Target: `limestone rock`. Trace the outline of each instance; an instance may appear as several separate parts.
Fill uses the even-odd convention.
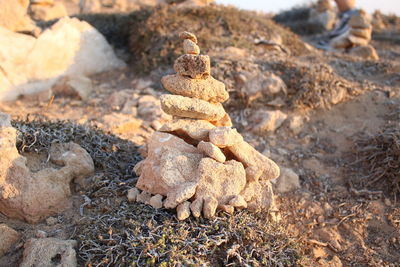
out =
[[[85,76],[125,66],[125,63],[116,57],[112,48],[98,31],[86,22],[73,18],[66,17],[61,19],[50,28],[46,30],[36,39],[30,36],[14,33],[0,27],[0,66],[3,71],[0,77],[0,101],[11,101],[17,99],[19,95],[36,93],[51,88],[57,81],[61,77],[65,76],[72,77],[81,75]]]
[[[180,75],[185,77],[189,77],[193,79],[202,79],[207,78],[210,74],[210,69],[211,69],[209,56],[203,55],[184,54],[175,60],[174,66],[174,70]]]
[[[0,258],[7,252],[11,249],[20,238],[20,234],[16,231],[5,224],[0,224]]]
[[[239,143],[238,143],[233,146],[227,148],[235,155],[235,156],[239,161],[243,163],[246,168],[252,166],[261,170],[262,170],[262,174],[260,179],[265,180],[270,180],[279,177],[280,173],[279,167],[271,160],[263,155],[254,148],[249,144],[244,141]]]
[[[228,113],[226,113],[224,117],[219,120],[210,122],[215,126],[218,127],[232,127],[233,125],[230,117]]]
[[[180,184],[182,185],[177,186],[167,194],[167,197],[165,201],[164,206],[166,208],[174,208],[179,204],[189,199],[194,195],[196,191],[197,183],[193,182],[189,182],[191,183]]]
[[[198,45],[192,41],[188,39],[185,39],[183,43],[183,45],[184,53],[187,54],[199,55],[200,53],[200,49]]]
[[[203,210],[203,216],[208,219],[213,217],[215,215],[217,207],[218,207],[218,200],[211,196],[207,196],[209,197],[205,197],[204,201]]]
[[[285,193],[290,192],[296,190],[300,188],[300,184],[299,177],[294,171],[288,168],[281,168],[281,173],[279,177],[275,180],[272,180],[272,183],[274,183],[274,190],[280,193]]]
[[[149,204],[150,204],[150,200],[152,196],[151,195],[150,193],[143,191],[138,195],[137,196],[136,201],[140,203]]]
[[[364,10],[359,10],[358,14],[353,15],[350,19],[348,23],[349,26],[353,28],[369,28],[371,27],[371,23],[370,20]]]
[[[284,113],[279,110],[263,110],[265,111],[258,112],[254,114],[251,118],[251,122],[252,121],[256,122],[252,129],[255,133],[258,133],[273,132],[281,126],[286,119],[288,115]]]
[[[140,193],[138,189],[136,188],[132,188],[128,190],[127,197],[129,202],[135,202],[137,199],[137,197]]]
[[[257,182],[253,182],[246,184],[246,187],[241,194],[247,202],[247,208],[252,211],[269,210],[275,208],[275,201],[271,183],[268,181],[259,181]]]
[[[216,128],[211,129],[209,134],[210,142],[215,145],[222,148],[229,146],[232,146],[238,143],[243,142],[243,137],[238,133],[236,129],[228,127],[216,127]]]
[[[190,205],[191,203],[187,201],[186,201],[179,205],[178,204],[177,211],[177,216],[178,220],[183,220],[187,219],[190,215]]]
[[[53,93],[57,96],[64,96],[81,99],[82,100],[87,100],[94,89],[91,79],[84,76],[78,75],[80,76],[68,77],[64,77],[59,80],[52,88]]]
[[[30,9],[31,13],[31,17],[35,20],[38,20],[47,21],[63,17],[68,16],[67,10],[63,4],[64,3],[58,2],[54,2],[56,3],[43,5],[44,4],[31,4]]]
[[[229,97],[224,84],[210,76],[205,79],[192,79],[174,74],[176,75],[170,75],[164,76],[161,80],[162,84],[166,90],[174,94],[200,99],[210,102],[222,102],[226,101]]]
[[[64,144],[53,144],[50,150],[50,160],[55,164],[60,165],[60,169],[50,168],[43,169],[36,172],[31,172],[26,165],[26,158],[19,155],[15,145],[16,133],[15,128],[7,127],[0,127],[0,152],[3,156],[0,165],[0,212],[11,218],[22,219],[31,223],[35,223],[49,216],[57,214],[62,211],[70,205],[70,182],[75,180],[79,183],[94,171],[93,162],[87,152],[77,145],[72,143]],[[3,122],[0,125],[8,125]]]
[[[77,266],[76,253],[74,249],[77,245],[77,241],[73,240],[62,240],[54,238],[42,238],[38,239],[32,238],[25,243],[24,247],[23,258],[22,262],[20,266],[22,267],[41,266],[46,267],[55,266],[55,258],[58,266],[69,267],[73,267]]]
[[[179,33],[179,38],[183,40],[187,40],[186,39],[190,40],[196,44],[198,43],[197,37],[194,34],[187,31],[186,31]]]
[[[352,35],[369,40],[371,39],[372,32],[372,28],[351,28],[350,33]]]
[[[3,27],[11,31],[19,32],[23,32],[25,31],[29,32],[35,29],[35,25],[27,14],[27,10],[29,5],[29,0],[0,0],[0,27]]]
[[[212,123],[204,120],[182,119],[175,119],[169,122],[168,122],[161,127],[158,131],[172,133],[182,137],[189,136],[189,137],[199,141],[204,140],[209,140],[209,131],[215,127]]]
[[[230,205],[220,205],[219,204],[218,209],[229,214],[233,214],[234,212],[234,207]]]
[[[181,139],[173,135],[167,133],[155,132],[150,138],[147,143],[148,151],[148,156],[143,162],[142,172],[136,186],[140,189],[144,190],[153,194],[159,194],[165,196],[177,186],[188,182],[192,182],[196,180],[195,173],[200,160],[204,156],[193,146],[188,144]]]
[[[150,198],[149,204],[153,207],[153,208],[158,209],[162,208],[163,204],[163,200],[162,202],[163,196],[159,194],[156,195]]]
[[[229,205],[230,205],[236,208],[247,208],[247,203],[244,198],[240,195],[238,195],[234,197],[229,201]]]
[[[222,163],[224,163],[226,159],[225,155],[223,153],[220,148],[209,142],[206,142],[202,141],[198,144],[197,148],[207,156],[214,159],[219,162]]]
[[[254,76],[247,79],[241,90],[246,96],[249,103],[259,98],[272,96],[282,92],[283,93],[287,93],[287,86],[281,78],[276,75],[272,73],[267,72],[265,73],[259,73]]]
[[[225,115],[225,111],[223,107],[220,103],[213,104],[207,102],[203,100],[186,97],[175,95],[162,95],[160,98],[162,109],[168,114],[175,116],[197,119],[202,119],[210,121],[220,120]]]
[[[361,57],[361,58],[366,59],[375,60],[379,60],[379,57],[375,49],[371,45],[367,45],[365,46],[361,46],[355,47],[350,50],[350,54]]]
[[[201,216],[201,212],[203,207],[203,202],[204,202],[202,198],[196,198],[190,205],[190,209],[192,213],[193,216],[196,217],[196,218]]]
[[[195,198],[203,198],[204,200],[208,197],[212,197],[216,199],[220,205],[227,204],[232,197],[240,194],[246,183],[246,176],[244,168],[242,164],[234,160],[228,161],[224,163],[220,163],[210,158],[203,158],[200,162],[197,172],[198,182],[198,186],[196,190]]]

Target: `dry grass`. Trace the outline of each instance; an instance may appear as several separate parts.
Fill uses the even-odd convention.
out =
[[[86,126],[77,125],[69,122],[13,121],[12,125],[18,129],[17,147],[19,151],[46,152],[53,142],[65,142],[74,141],[86,149],[93,158],[96,168],[96,174],[90,187],[83,192],[85,203],[80,207],[81,218],[75,226],[75,234],[72,238],[79,241],[78,257],[80,265],[93,266],[291,266],[301,264],[305,259],[298,241],[290,237],[284,224],[280,224],[269,221],[268,213],[252,214],[246,211],[241,211],[232,216],[221,214],[213,220],[197,219],[191,218],[183,222],[177,220],[174,213],[168,210],[156,210],[147,205],[136,203],[128,203],[125,196],[128,189],[134,186],[136,179],[131,168],[140,160],[135,145],[127,141]]]

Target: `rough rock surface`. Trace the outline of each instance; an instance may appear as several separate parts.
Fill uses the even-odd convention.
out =
[[[207,78],[210,74],[210,60],[209,56],[201,55],[184,54],[175,60],[174,66],[174,70],[178,73],[178,75],[189,77],[193,79],[198,79]]]
[[[228,146],[232,146],[238,143],[243,142],[243,137],[238,133],[236,129],[228,127],[217,127],[213,129],[211,129],[209,134],[210,142],[218,147],[219,147],[223,148]]]
[[[292,169],[286,168],[281,168],[281,172],[279,177],[275,180],[270,181],[274,184],[274,190],[280,193],[285,193],[290,192],[296,190],[300,188],[300,184],[299,177]]]
[[[365,45],[367,46],[358,46],[351,49],[349,53],[360,57],[364,59],[377,60],[379,59],[379,57],[375,49],[375,48],[370,45]]]
[[[16,231],[5,224],[0,224],[0,257],[1,257],[12,248],[15,244],[20,238],[20,234]]]
[[[251,128],[253,132],[258,133],[273,132],[281,126],[286,119],[288,115],[279,110],[265,110],[259,112],[255,114],[251,117],[251,121],[255,121],[255,125]]]
[[[29,0],[0,0],[0,27],[3,27],[11,31],[19,32],[23,32],[25,31],[29,32],[35,29],[36,26],[34,24],[31,20],[27,13],[27,11],[29,4]]]
[[[183,45],[184,53],[187,54],[199,55],[200,53],[200,49],[198,45],[192,41],[187,39],[185,39],[183,43]]]
[[[34,3],[31,4],[30,9],[31,17],[35,20],[39,20],[46,21],[68,16],[67,10],[63,4],[64,3],[58,2],[53,2],[52,4],[48,3],[42,3],[38,4]]]
[[[204,156],[193,146],[188,144],[181,139],[171,134],[158,132],[155,132],[148,141],[148,156],[143,162],[142,171],[136,186],[140,189],[155,194],[159,194],[165,196],[177,186],[183,183],[190,182],[196,180],[194,175],[200,160]]]
[[[77,241],[73,240],[62,240],[54,238],[44,238],[38,239],[32,238],[27,241],[24,246],[23,258],[22,262],[20,266],[23,267],[41,266],[45,267],[58,266],[69,267],[73,267],[77,266],[76,253],[74,249],[77,245]]]
[[[223,153],[220,148],[213,144],[209,142],[206,142],[202,141],[198,144],[197,148],[207,156],[221,163],[223,163],[226,161],[226,157]]]
[[[2,71],[0,75],[0,101],[9,101],[17,99],[18,96],[22,95],[36,93],[51,88],[60,77],[67,76],[88,75],[120,67],[124,67],[125,63],[120,60],[116,57],[112,48],[98,31],[86,22],[80,21],[75,18],[70,18],[66,17],[61,19],[50,28],[46,30],[36,39],[31,36],[15,33],[3,28],[0,28],[0,67]]]
[[[175,95],[167,95],[169,94],[160,96],[161,105],[164,111],[168,114],[175,116],[183,117],[187,118],[200,119],[211,121],[215,121],[220,119],[224,117],[225,113],[223,106],[219,103],[212,104],[203,100],[181,96]]]
[[[251,102],[255,100],[264,96],[271,96],[277,94],[281,92],[286,93],[288,88],[281,78],[272,73],[266,72],[268,73],[260,73],[245,79],[246,81],[241,90],[247,98],[247,102]]]
[[[190,205],[191,203],[187,201],[185,201],[177,207],[177,214],[178,220],[183,220],[187,219],[190,215]]]
[[[179,136],[189,136],[189,137],[199,141],[204,140],[209,140],[209,131],[215,127],[212,123],[204,120],[182,119],[175,119],[169,122],[168,122],[161,127],[158,131],[164,132],[173,133]]]
[[[72,143],[64,144],[53,144],[50,150],[50,161],[60,166],[60,169],[50,168],[43,169],[37,172],[31,172],[26,165],[26,158],[18,154],[15,143],[16,137],[16,130],[10,125],[9,118],[5,114],[1,114],[0,119],[0,152],[3,156],[0,165],[0,212],[11,218],[23,219],[31,223],[35,223],[48,216],[57,214],[69,206],[69,198],[71,194],[70,187],[70,182],[75,180],[77,183],[81,183],[84,178],[93,173],[94,169],[93,161],[85,150],[76,144]]]
[[[161,80],[162,84],[166,90],[172,93],[184,96],[189,97],[200,99],[211,102],[222,102],[226,101],[229,97],[224,84],[210,76],[205,79],[192,79],[175,74],[176,75],[170,75],[164,76]]]

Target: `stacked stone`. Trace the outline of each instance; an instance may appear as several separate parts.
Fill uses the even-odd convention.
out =
[[[330,44],[332,47],[338,49],[343,48],[348,49],[346,48],[351,48],[357,46],[367,46],[371,39],[372,30],[372,26],[370,21],[365,11],[359,10],[356,14],[352,15],[348,23],[349,28],[347,32],[333,39]]]
[[[206,55],[201,55],[196,36],[188,32],[184,32],[179,35],[183,42],[184,54],[175,61],[174,68],[177,74],[164,76],[161,81],[165,89],[173,94],[161,95],[161,105],[163,110],[174,117],[172,121],[168,122],[152,135],[147,144],[147,158],[135,166],[136,173],[140,176],[135,188],[128,192],[128,200],[149,203],[156,208],[177,208],[178,219],[183,220],[191,215],[198,217],[202,215],[207,218],[213,217],[218,209],[232,214],[235,208],[248,208],[252,210],[271,209],[274,205],[274,198],[269,180],[277,178],[279,174],[279,167],[272,161],[254,149],[251,145],[244,141],[241,135],[232,126],[231,120],[221,104],[229,98],[225,85],[211,76],[210,58]],[[141,194],[137,188],[143,190]]]

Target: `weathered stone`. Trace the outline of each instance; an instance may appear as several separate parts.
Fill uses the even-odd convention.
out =
[[[351,17],[348,23],[348,25],[352,28],[370,28],[371,26],[370,20],[368,18],[366,13],[362,10],[361,10],[358,12],[359,13],[352,16]]]
[[[202,119],[210,121],[220,120],[225,114],[225,111],[223,107],[220,103],[213,104],[207,102],[203,100],[186,97],[175,95],[162,95],[160,98],[162,109],[168,114],[175,116],[197,119]]]
[[[150,204],[150,200],[152,196],[151,195],[150,193],[143,191],[138,195],[137,196],[136,201],[140,203],[149,204]]]
[[[217,207],[218,207],[218,200],[213,197],[209,196],[204,198],[203,212],[203,216],[208,219],[213,217],[215,215]]]
[[[348,38],[350,42],[354,45],[359,46],[367,46],[370,40],[368,39],[363,38],[352,35],[351,34]]]
[[[246,97],[248,102],[250,103],[259,98],[265,97],[269,97],[279,93],[286,93],[287,89],[286,85],[283,80],[279,77],[272,73],[267,72],[265,73],[260,73],[248,78],[243,86],[241,90]]]
[[[234,206],[232,207],[243,209],[243,208],[247,208],[247,203],[243,197],[244,196],[238,195],[234,197],[229,201],[229,205]]]
[[[169,75],[165,76],[160,80],[165,89],[171,93],[193,98],[201,99],[210,102],[222,102],[226,101],[229,97],[224,84],[210,76],[205,79],[192,79],[182,76],[176,74],[174,75]]]
[[[51,162],[60,166],[58,169],[52,168],[46,168],[35,172],[31,172],[26,165],[26,158],[18,154],[15,143],[16,137],[16,133],[15,129],[7,125],[7,117],[1,115],[0,118],[6,120],[6,122],[0,123],[0,153],[2,156],[0,164],[0,212],[11,218],[22,219],[32,223],[35,223],[49,216],[57,214],[66,209],[71,203],[69,198],[71,194],[70,188],[70,184],[73,180],[81,185],[84,178],[92,174],[94,170],[94,164],[88,153],[82,148],[75,143],[59,144],[54,143],[51,147],[49,153]]]
[[[77,266],[76,253],[74,249],[77,245],[77,241],[73,240],[62,240],[54,238],[42,238],[38,239],[32,238],[25,242],[22,262],[20,266],[23,267],[41,266],[46,267],[54,266],[73,267]],[[56,258],[57,265],[54,263]]]
[[[153,207],[153,208],[158,209],[162,208],[163,204],[163,200],[162,202],[163,196],[159,194],[156,195],[150,198],[149,204]]]
[[[210,69],[211,69],[209,56],[205,55],[200,55],[184,54],[175,60],[174,66],[174,70],[180,75],[185,77],[189,77],[193,79],[203,79],[207,78],[210,74]]]
[[[236,156],[239,161],[243,163],[246,168],[250,166],[258,168],[262,170],[262,174],[260,179],[266,180],[270,180],[279,177],[280,173],[279,168],[276,163],[271,160],[263,155],[254,148],[249,144],[244,141],[239,143],[238,143],[233,146],[227,148]]]
[[[198,43],[197,38],[194,34],[187,31],[186,31],[179,33],[179,38],[183,40],[187,39],[190,40],[196,44]]]
[[[151,95],[144,95],[138,99],[137,108],[138,116],[143,119],[147,121],[152,121],[156,120],[163,121],[168,121],[173,118],[172,117],[164,112],[163,113],[159,99]]]
[[[255,166],[250,166],[245,169],[246,173],[246,181],[249,182],[257,182],[261,176],[263,172],[259,167]]]
[[[142,171],[143,164],[143,160],[137,163],[136,164],[133,169],[133,170],[137,176],[140,176]]]
[[[242,164],[234,160],[228,161],[223,164],[216,161],[210,158],[203,158],[200,162],[197,172],[198,186],[196,190],[195,198],[205,198],[211,196],[216,199],[220,205],[227,204],[232,197],[240,194],[246,183],[246,176],[244,168]]]
[[[350,30],[350,34],[355,36],[358,37],[363,38],[369,40],[371,39],[372,32],[372,28],[353,28]]]
[[[238,133],[236,129],[228,127],[217,127],[210,130],[209,134],[210,142],[215,145],[222,148],[229,146],[232,146],[238,143],[243,142],[243,137]]]
[[[198,144],[197,148],[207,156],[216,160],[217,161],[222,163],[225,162],[226,158],[220,148],[209,142],[206,142],[202,141]]]
[[[211,123],[205,120],[183,119],[175,119],[169,122],[168,122],[161,127],[158,131],[172,133],[182,137],[189,136],[189,137],[199,141],[204,140],[209,140],[209,131],[216,127]]]
[[[64,96],[76,98],[83,100],[87,100],[92,92],[93,91],[93,87],[91,79],[84,76],[78,75],[79,76],[61,78],[52,88],[53,93],[57,96]]]
[[[233,214],[234,212],[234,207],[230,205],[220,205],[219,204],[218,209],[229,214]]]
[[[280,193],[285,193],[290,192],[296,190],[300,188],[300,184],[299,177],[294,171],[288,168],[281,168],[281,172],[279,177],[275,180],[270,181],[274,184],[274,190]]]
[[[137,199],[137,197],[140,193],[138,189],[136,188],[132,188],[128,190],[127,197],[129,202],[135,202]]]
[[[219,120],[210,122],[215,126],[218,127],[232,127],[233,125],[230,117],[228,113],[226,113],[224,117]]]
[[[177,206],[177,216],[178,220],[183,220],[187,219],[190,215],[190,205],[191,203],[187,201],[186,201],[181,204]]]
[[[27,13],[27,11],[29,4],[29,0],[0,0],[0,27],[3,27],[12,31],[18,32],[29,31],[27,32],[34,30],[35,26],[30,18]]]
[[[277,129],[281,126],[286,119],[288,115],[278,110],[269,111],[271,110],[265,110],[256,113],[251,117],[251,121],[255,121],[255,125],[252,127],[252,131],[256,133],[274,132]]]
[[[164,206],[166,208],[174,208],[179,204],[189,199],[194,195],[196,191],[197,183],[193,182],[189,183],[187,183],[177,186],[167,194],[167,197],[165,201]]]
[[[364,46],[358,46],[351,49],[349,53],[353,55],[361,57],[365,59],[375,60],[379,60],[379,57],[375,49],[371,45],[368,45]]]
[[[183,45],[184,53],[187,54],[199,55],[200,53],[200,49],[198,45],[192,41],[188,39],[185,39],[183,43]]]
[[[32,4],[30,7],[31,15],[32,19],[37,20],[47,21],[63,17],[68,16],[68,14],[66,9],[63,3],[59,2],[55,2],[55,3],[50,5],[36,4]]]
[[[201,216],[201,212],[203,207],[203,199],[201,198],[197,198],[190,204],[190,208],[193,216],[195,217],[199,217]]]
[[[0,258],[7,252],[11,249],[20,238],[20,234],[16,231],[5,224],[0,224]]]
[[[255,182],[247,183],[245,188],[240,195],[247,201],[247,208],[252,211],[270,210],[275,208],[274,196],[271,185],[270,181],[261,181]]]

